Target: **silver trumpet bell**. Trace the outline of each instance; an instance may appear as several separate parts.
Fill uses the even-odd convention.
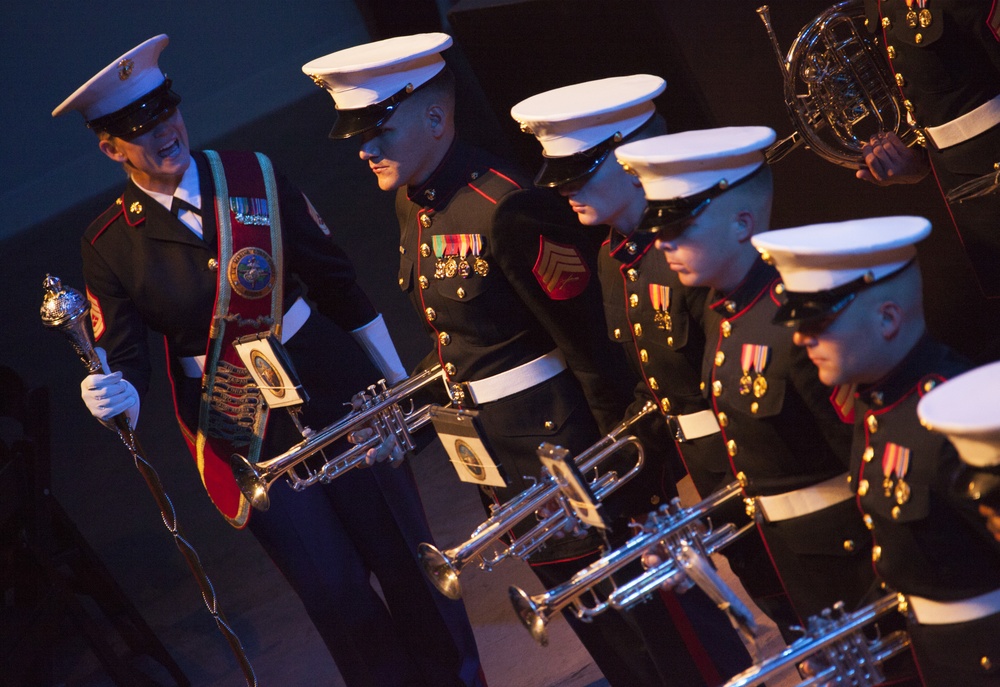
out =
[[[908,123],[904,106],[886,56],[865,27],[864,4],[862,0],[846,0],[827,9],[801,30],[785,56],[782,52],[771,24],[768,5],[758,8],[757,12],[764,24],[782,70],[786,106],[796,129],[794,133],[772,145],[765,153],[768,163],[776,162],[803,143],[822,158],[840,166],[857,169],[865,166],[861,150],[874,134],[894,131],[907,146],[920,142],[921,135]]]
[[[541,478],[530,487],[506,503],[494,508],[489,518],[476,528],[469,539],[455,547],[443,551],[428,543],[421,543],[418,548],[418,557],[429,580],[442,594],[451,599],[461,599],[460,574],[464,567],[477,559],[481,568],[488,571],[499,562],[509,557],[524,559],[543,547],[554,534],[577,522],[572,510],[560,494],[560,485],[554,477],[543,471]],[[645,456],[642,446],[634,436],[624,436],[630,427],[642,418],[657,411],[655,404],[649,402],[637,413],[617,426],[603,438],[573,459],[582,474],[586,475],[627,445],[636,447],[637,456],[635,465],[622,475],[609,470],[597,476],[588,484],[596,500],[601,501],[635,476],[643,467]],[[508,534],[511,528],[532,515],[544,505],[558,498],[562,507],[540,520],[533,528],[510,544],[488,555],[484,553]],[[545,444],[539,452],[548,450]]]
[[[642,531],[624,544],[578,572],[566,582],[543,593],[532,596],[517,587],[510,587],[510,601],[522,623],[538,643],[547,646],[547,626],[552,617],[571,606],[579,619],[589,621],[609,608],[627,609],[646,600],[663,585],[672,585],[680,592],[697,583],[727,613],[741,631],[751,639],[758,633],[752,613],[718,575],[707,557],[742,536],[754,527],[752,521],[737,530],[730,522],[714,530],[703,519],[722,504],[742,496],[742,488],[739,482],[734,482],[691,507],[682,509],[678,498],[650,514]],[[627,566],[648,553],[662,554],[665,549],[668,554],[664,561],[616,589],[602,601],[594,591],[596,586]],[[589,596],[590,605],[583,600]]]
[[[729,680],[724,687],[749,687],[771,679],[807,659],[814,659],[819,669],[816,674],[799,683],[797,687],[813,687],[830,684],[858,687],[871,687],[885,680],[880,667],[884,662],[908,649],[910,641],[906,631],[898,630],[871,640],[862,633],[863,628],[879,618],[898,610],[902,612],[905,604],[902,595],[891,594],[853,613],[845,613],[842,602],[809,619],[803,636],[783,651],[762,661]]]
[[[430,422],[430,404],[404,411],[399,404],[418,391],[437,382],[444,383],[444,373],[440,365],[436,365],[405,380],[390,389],[383,380],[354,397],[363,406],[352,411],[336,422],[319,431],[307,430],[306,438],[278,456],[252,464],[242,455],[234,454],[230,460],[234,475],[241,491],[255,509],[265,511],[269,506],[268,491],[277,479],[286,475],[294,491],[300,491],[318,482],[326,483],[354,468],[364,465],[367,450],[379,444],[391,435],[395,435],[403,450],[412,450],[415,446],[411,433]],[[323,449],[338,439],[364,428],[374,429],[372,437],[332,458],[327,458],[323,453]],[[307,466],[305,460],[319,453],[324,461],[315,467]]]

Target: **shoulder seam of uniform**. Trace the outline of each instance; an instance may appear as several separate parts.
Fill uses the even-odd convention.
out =
[[[90,243],[92,246],[103,233],[119,216],[124,214],[124,207],[122,203],[117,209],[95,234]],[[120,203],[121,199],[120,197],[116,202]],[[109,209],[115,208],[113,204]]]

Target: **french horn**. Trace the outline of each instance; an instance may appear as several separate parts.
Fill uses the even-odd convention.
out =
[[[856,169],[865,167],[861,148],[878,132],[894,132],[908,146],[919,142],[920,134],[910,125],[886,56],[866,27],[863,0],[847,0],[828,8],[802,29],[787,52],[783,54],[772,26],[768,5],[758,8],[757,12],[764,24],[782,70],[785,102],[796,131],[773,144],[765,153],[768,163],[776,162],[802,144],[824,159],[840,166]]]

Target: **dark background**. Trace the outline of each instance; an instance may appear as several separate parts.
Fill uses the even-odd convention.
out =
[[[792,128],[783,102],[781,72],[754,3],[746,0],[534,0],[523,2],[464,1],[453,6],[450,28],[457,42],[449,54],[462,87],[460,125],[471,139],[535,165],[537,142],[518,132],[507,112],[517,101],[545,89],[594,78],[645,71],[665,77],[669,88],[657,102],[672,131],[730,125],[769,125],[784,137]],[[84,371],[63,338],[40,327],[42,282],[47,273],[82,291],[78,240],[85,226],[115,198],[116,191],[103,192],[0,243],[5,294],[0,329],[0,361],[17,371],[29,386],[49,389],[52,412],[52,497],[58,500],[137,606],[157,628],[169,626],[181,634],[170,647],[205,685],[232,668],[183,562],[163,530],[157,510],[122,446],[85,411],[77,388]],[[390,194],[380,193],[352,143],[327,139],[334,114],[329,96],[318,91],[208,142],[204,147],[261,150],[308,195],[357,265],[360,281],[383,312],[405,363],[413,365],[430,348],[419,322],[396,288],[396,229]],[[980,298],[933,178],[914,186],[880,189],[856,180],[851,172],[800,149],[775,165],[775,228],[877,215],[920,214],[932,220],[935,231],[919,248],[925,275],[927,311],[933,333],[969,353],[992,325],[996,308]],[[289,593],[249,535],[233,531],[214,513],[174,424],[166,380],[158,367],[151,394],[143,401],[139,436],[220,593],[222,603],[252,655],[274,650],[276,639],[268,633]],[[814,0],[781,0],[771,3],[775,29],[785,51],[800,28],[828,5]],[[313,660],[284,645],[280,654],[299,664]],[[367,12],[372,36],[391,25]],[[171,61],[183,61],[184,44],[169,47]],[[274,592],[255,589],[252,580],[266,580]],[[162,355],[161,341],[153,336],[155,355]],[[90,73],[106,63],[99,60],[84,70]],[[288,674],[280,684],[302,684]],[[96,684],[80,678],[67,684]]]

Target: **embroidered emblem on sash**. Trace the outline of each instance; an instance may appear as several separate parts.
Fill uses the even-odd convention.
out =
[[[545,293],[553,300],[568,300],[581,294],[589,284],[590,270],[575,246],[556,243],[541,235],[538,255],[532,272]]]
[[[254,247],[246,247],[233,254],[228,266],[228,280],[234,291],[244,298],[257,299],[267,296],[272,290],[274,283],[274,264],[270,255],[262,249]]]

